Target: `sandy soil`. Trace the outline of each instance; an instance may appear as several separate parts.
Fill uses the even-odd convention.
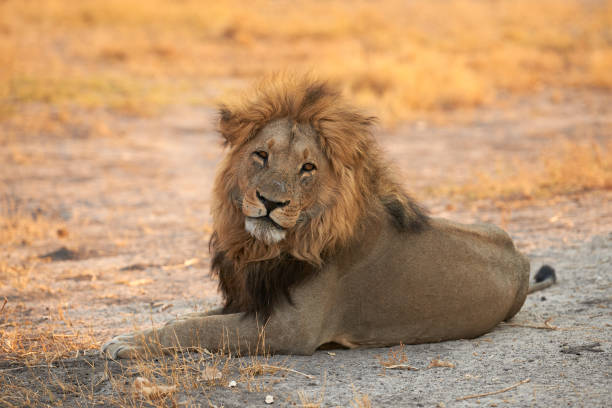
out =
[[[8,299],[0,324],[20,328],[51,323],[58,333],[89,333],[100,343],[113,335],[167,320],[182,313],[209,308],[219,302],[215,282],[208,276],[209,200],[215,166],[224,152],[214,131],[214,112],[206,109],[177,109],[157,119],[129,119],[105,116],[113,132],[108,137],[26,135],[0,154],[0,193],[63,230],[19,245],[0,245],[0,257],[9,265],[34,265],[21,286],[7,279],[0,288],[0,296]],[[418,197],[433,214],[463,221],[485,221],[503,225],[531,260],[533,270],[546,262],[557,268],[559,284],[530,297],[514,320],[477,339],[386,349],[318,351],[313,357],[272,356],[266,364],[288,366],[313,378],[283,370],[246,380],[238,368],[253,360],[232,358],[219,385],[201,384],[181,391],[162,403],[170,405],[263,406],[265,395],[274,395],[276,405],[304,404],[306,400],[319,402],[324,406],[349,406],[365,394],[374,406],[607,406],[612,405],[612,191],[595,191],[543,200],[500,204],[494,200],[460,203],[444,198]],[[577,138],[586,133],[599,140],[611,139],[612,115],[608,95],[592,95],[588,103],[569,100],[554,104],[544,97],[527,101],[509,110],[489,109],[472,115],[457,114],[444,123],[421,121],[381,133],[380,140],[406,176],[406,187],[420,194],[427,186],[465,181],[475,168],[491,168],[495,157],[513,157],[536,161],[539,152],[561,138]],[[0,384],[39,390],[37,404],[76,406],[134,404],[122,398],[122,387],[108,377],[124,378],[126,388],[143,371],[129,362],[104,361],[92,349],[75,357],[30,367],[0,356]],[[381,361],[389,358],[391,349],[418,370],[384,369]],[[457,401],[459,397],[499,390],[528,379],[514,389],[494,395]],[[182,357],[194,367],[206,363],[208,357],[195,354]],[[451,362],[453,367],[426,368],[434,358]],[[15,147],[30,160],[26,163],[9,158]],[[17,394],[4,400],[21,405],[25,394]],[[230,379],[239,381],[234,389],[226,386]]]

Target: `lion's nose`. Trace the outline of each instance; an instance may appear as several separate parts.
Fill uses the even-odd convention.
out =
[[[281,202],[277,201],[270,200],[265,197],[262,195],[257,191],[256,194],[257,198],[263,203],[266,209],[268,214],[270,214],[274,209],[283,207],[289,204],[289,200]]]

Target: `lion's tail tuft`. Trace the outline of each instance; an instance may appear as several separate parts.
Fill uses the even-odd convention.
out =
[[[555,269],[548,265],[543,265],[538,271],[535,275],[534,280],[536,282],[529,286],[528,294],[538,291],[542,290],[551,286],[556,283],[557,279]]]

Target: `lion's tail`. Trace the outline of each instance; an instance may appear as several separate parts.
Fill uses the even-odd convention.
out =
[[[557,282],[556,274],[555,269],[548,265],[543,265],[538,271],[534,277],[535,283],[530,285],[527,293],[530,294],[534,292],[542,290],[551,286]]]
[[[523,256],[524,261],[523,268],[524,278],[520,280],[520,287],[518,288],[516,301],[504,320],[510,320],[522,307],[528,294],[544,289],[550,286],[556,282],[556,277],[555,270],[551,267],[547,265],[542,266],[535,275],[535,283],[529,286],[529,264]]]

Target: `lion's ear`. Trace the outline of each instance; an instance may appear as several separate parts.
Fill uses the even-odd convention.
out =
[[[227,106],[223,105],[219,107],[218,116],[219,114],[219,126],[218,124],[219,131],[224,140],[224,144],[232,146],[236,143],[235,142],[237,131],[233,113]]]

